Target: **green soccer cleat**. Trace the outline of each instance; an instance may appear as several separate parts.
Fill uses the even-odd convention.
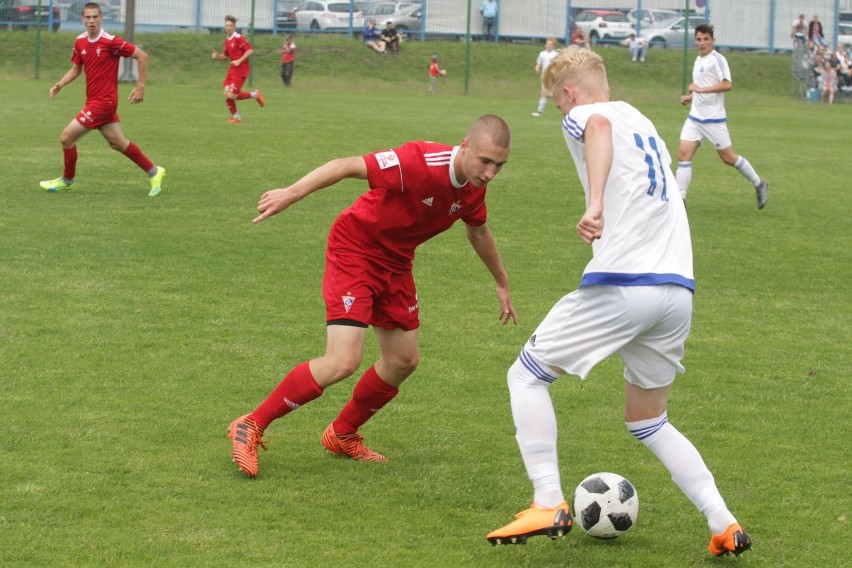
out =
[[[40,187],[50,192],[55,192],[59,190],[63,190],[65,191],[73,189],[75,185],[73,181],[70,183],[68,183],[61,177],[55,179],[42,181],[40,183]]]
[[[164,168],[157,166],[157,173],[150,178],[151,189],[148,195],[149,197],[157,196],[160,192],[162,188],[162,181],[166,174],[166,170]]]

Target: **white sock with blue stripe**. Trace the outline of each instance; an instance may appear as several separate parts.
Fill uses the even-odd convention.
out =
[[[756,187],[761,182],[760,178],[748,160],[741,156],[740,155],[734,167]]]
[[[557,424],[552,402],[549,393],[549,386],[556,377],[549,369],[544,369],[523,351],[507,373],[507,379],[510,395],[512,413],[516,430],[516,438],[529,478],[534,486],[534,502],[541,508],[551,508],[557,506],[565,499],[562,491],[556,446],[557,436]],[[541,377],[547,377],[544,381]]]
[[[686,200],[688,189],[691,182],[692,172],[692,161],[679,161],[676,173],[676,180],[683,199]]]
[[[694,445],[667,421],[667,412],[660,416],[646,420],[625,423],[630,433],[651,450],[671,473],[672,479],[690,500],[706,517],[711,531],[715,534],[721,534],[728,526],[737,521],[728,509],[715,483],[714,478]]]

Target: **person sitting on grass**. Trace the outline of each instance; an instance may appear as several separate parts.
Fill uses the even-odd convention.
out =
[[[383,55],[386,54],[385,44],[382,40],[379,32],[376,28],[376,22],[373,18],[363,30],[363,42],[368,47]]]
[[[388,20],[385,27],[382,31],[380,37],[383,42],[384,42],[386,50],[388,49],[393,53],[397,53],[402,39],[390,20]]]

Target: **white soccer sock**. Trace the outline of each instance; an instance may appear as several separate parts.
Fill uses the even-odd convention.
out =
[[[556,449],[557,433],[557,426],[555,414],[549,392],[549,383],[539,380],[521,360],[523,358],[530,364],[535,365],[523,352],[507,372],[507,381],[509,388],[512,412],[516,430],[516,437],[527,472],[534,488],[534,501],[539,507],[546,508],[555,507],[565,500],[562,490]]]
[[[735,165],[735,168],[756,187],[761,182],[760,178],[748,160],[741,155]]]
[[[547,102],[547,98],[545,97],[541,97],[538,104],[538,108],[537,111],[542,114],[544,110]]]
[[[715,534],[722,534],[728,526],[737,521],[728,509],[715,483],[713,476],[694,445],[667,421],[667,412],[659,417],[647,420],[626,423],[628,430],[654,453],[669,471],[675,483],[706,518],[711,531]]]
[[[692,161],[679,161],[676,173],[676,180],[683,199],[686,200],[688,189],[691,182],[692,172]]]

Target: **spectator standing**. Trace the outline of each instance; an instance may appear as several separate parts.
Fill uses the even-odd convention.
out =
[[[483,0],[480,7],[480,11],[483,18],[483,33],[486,40],[490,41],[495,38],[495,32],[499,8],[496,0]]]
[[[230,60],[229,69],[223,84],[225,101],[231,115],[230,123],[241,123],[241,116],[237,109],[236,100],[255,99],[262,108],[266,104],[260,90],[245,92],[241,90],[250,71],[250,57],[254,52],[252,46],[241,34],[236,31],[236,23],[237,19],[233,16],[227,15],[225,19],[225,30],[226,38],[224,42],[224,49],[221,54],[216,51],[212,53],[213,60]]]
[[[811,48],[814,49],[817,47],[826,48],[828,45],[824,37],[823,27],[818,15],[814,13],[812,21],[808,24],[808,38]]]
[[[389,19],[381,33],[380,38],[384,42],[386,49],[389,49],[391,53],[397,53],[398,51],[401,38],[397,31],[393,26],[394,25]]]
[[[570,39],[570,44],[576,46],[579,48],[591,49],[590,48],[589,40],[582,28],[580,28],[576,23],[572,23],[572,29]]]
[[[288,34],[286,37],[281,49],[282,55],[281,77],[285,86],[290,88],[294,69],[294,64],[297,47],[295,43],[292,39],[292,36]]]
[[[399,387],[418,366],[420,314],[412,267],[417,246],[450,228],[459,219],[466,225],[468,241],[494,279],[502,324],[518,320],[510,298],[508,277],[487,222],[486,192],[488,183],[500,172],[510,153],[510,133],[507,123],[493,114],[477,119],[457,146],[418,141],[374,153],[330,160],[289,186],[264,193],[259,202],[255,224],[277,214],[312,193],[346,179],[366,180],[370,188],[334,220],[328,238],[323,293],[326,305],[325,355],[296,365],[254,411],[235,420],[229,428],[233,459],[250,478],[258,474],[257,446],[263,444],[262,435],[269,424],[321,396],[326,389],[350,376],[361,365],[368,327],[372,326],[382,357],[358,380],[351,398],[321,436],[321,444],[333,453],[356,460],[386,462],[386,457],[366,446],[357,430],[397,395]],[[468,275],[459,271],[458,277],[468,279]]]
[[[118,70],[121,57],[136,59],[138,66],[137,84],[128,97],[131,104],[143,103],[147,69],[148,55],[141,49],[119,37],[111,35],[102,29],[103,16],[99,4],[89,3],[82,9],[82,22],[86,32],[76,37],[71,56],[72,66],[50,90],[49,95],[52,100],[67,85],[80,76],[85,70],[86,86],[86,101],[84,107],[66,126],[60,135],[64,165],[62,177],[51,180],[40,181],[40,187],[48,191],[71,190],[75,185],[76,166],[78,155],[76,142],[93,130],[97,129],[112,149],[121,152],[148,174],[151,189],[148,195],[153,197],[159,194],[166,170],[156,165],[142,152],[138,146],[126,138],[121,129],[117,113],[118,103]]]
[[[437,80],[438,76],[446,76],[447,72],[445,69],[441,69],[439,65],[439,58],[437,55],[433,55],[431,59],[430,70],[429,68],[430,83],[429,92],[435,92],[437,89]]]
[[[733,167],[755,187],[758,209],[762,209],[766,204],[768,197],[768,182],[760,178],[748,160],[734,152],[728,128],[723,94],[732,89],[731,73],[726,59],[714,49],[714,27],[710,24],[701,24],[695,27],[694,35],[699,54],[693,66],[693,81],[688,87],[688,94],[680,97],[681,105],[691,104],[691,109],[681,131],[678,153],[677,184],[685,201],[692,174],[692,159],[704,138],[709,140],[724,163]]]
[[[385,45],[381,38],[380,33],[376,27],[376,20],[372,18],[363,30],[363,41],[366,46],[383,55],[387,54],[386,53]]]
[[[628,47],[633,62],[645,62],[647,47],[647,43],[645,39],[641,38],[637,38],[635,34],[631,33],[629,37],[621,41],[621,45]]]
[[[805,14],[800,14],[797,20],[793,24],[791,32],[791,37],[794,47],[802,47],[806,46],[808,38],[808,25],[805,21]]]
[[[531,114],[535,117],[540,117],[544,112],[548,98],[551,96],[549,92],[545,87],[543,82],[544,74],[548,66],[558,54],[555,48],[556,40],[553,36],[546,39],[545,49],[540,52],[536,60],[535,71],[540,78],[541,84],[540,95],[537,110]]]

